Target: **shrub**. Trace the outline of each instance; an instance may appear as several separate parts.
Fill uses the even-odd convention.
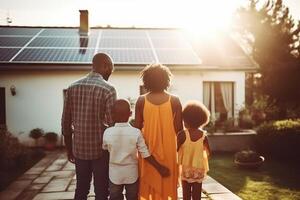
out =
[[[262,153],[274,157],[287,160],[300,160],[300,119],[296,120],[285,120],[275,121],[264,123],[258,127],[257,131],[256,142],[257,149]]]
[[[49,132],[44,135],[45,140],[49,143],[52,143],[53,144],[57,142],[58,138],[58,134],[57,134],[53,132]]]
[[[31,130],[29,136],[35,140],[35,146],[37,146],[38,140],[40,138],[44,135],[44,133],[43,129],[38,128],[34,128],[36,129]]]
[[[259,154],[258,155],[255,151],[249,150],[245,150],[243,151],[237,152],[234,157],[235,157],[235,161],[236,159],[237,161],[245,163],[258,162],[261,160]]]

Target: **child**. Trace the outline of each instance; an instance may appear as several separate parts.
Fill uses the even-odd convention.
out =
[[[210,154],[210,150],[207,137],[204,130],[202,129],[209,121],[210,113],[206,107],[202,103],[194,101],[187,104],[182,113],[184,124],[186,129],[178,133],[177,141],[178,147],[178,161],[182,168],[181,176],[183,193],[183,200],[201,200],[202,182],[208,170],[208,161],[207,154]]]
[[[113,108],[113,117],[116,125],[105,130],[103,138],[103,149],[107,149],[110,153],[109,168],[109,180],[110,200],[123,200],[123,193],[124,186],[126,191],[126,199],[131,200],[138,200],[138,161],[137,152],[139,152],[143,158],[147,160],[161,175],[163,177],[169,176],[169,170],[157,162],[153,156],[151,156],[146,145],[143,137],[139,129],[132,127],[128,122],[129,117],[131,116],[130,105],[128,101],[122,99],[116,101]]]

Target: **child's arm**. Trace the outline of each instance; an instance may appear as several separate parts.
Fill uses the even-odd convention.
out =
[[[204,141],[204,149],[206,150],[208,158],[209,156],[210,158],[211,152],[208,140],[207,136],[205,136]]]
[[[139,135],[137,141],[137,148],[141,156],[148,162],[160,173],[162,177],[166,177],[170,175],[169,169],[162,165],[158,162],[157,161],[150,153],[145,143],[145,141],[140,131],[139,130]]]
[[[185,132],[184,131],[180,131],[177,135],[177,152],[179,150],[181,146],[185,141],[186,137],[185,139]]]

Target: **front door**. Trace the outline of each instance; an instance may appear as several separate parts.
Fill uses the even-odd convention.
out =
[[[6,126],[6,112],[5,97],[5,88],[1,87],[0,88],[0,129],[5,128]]]

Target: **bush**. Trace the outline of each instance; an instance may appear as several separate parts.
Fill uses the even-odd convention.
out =
[[[25,166],[29,163],[32,157],[32,155],[35,155],[35,153],[31,151],[28,147],[26,147],[19,142],[18,138],[15,137],[10,133],[6,131],[1,131],[0,136],[0,167],[3,169],[8,170]]]
[[[44,135],[44,133],[43,129],[37,128],[32,130],[31,129],[29,136],[35,140],[35,146],[37,146],[38,140],[40,138]]]
[[[46,142],[54,144],[58,141],[58,134],[57,134],[53,132],[49,132],[45,134],[44,137],[46,141]]]
[[[276,158],[287,160],[293,160],[300,161],[300,119],[295,120],[285,120],[275,121],[264,123],[258,127],[257,131],[256,142],[257,149],[262,153]]]
[[[239,162],[248,163],[257,162],[261,161],[259,154],[256,153],[256,152],[249,150],[245,150],[243,151],[237,152],[234,157],[235,157],[235,160]]]

